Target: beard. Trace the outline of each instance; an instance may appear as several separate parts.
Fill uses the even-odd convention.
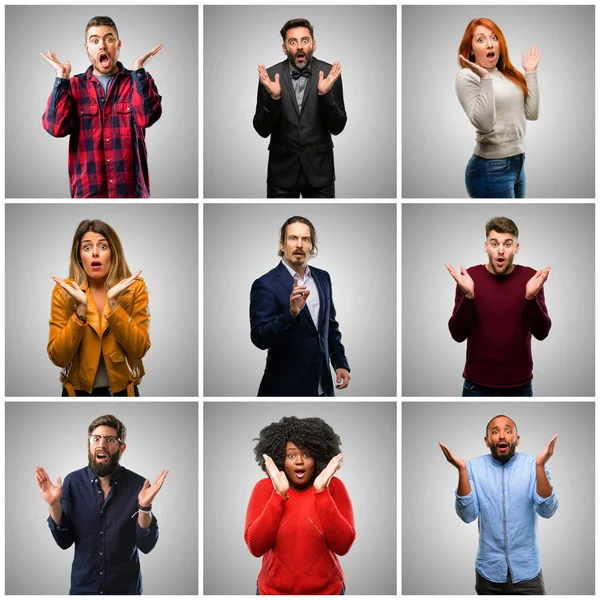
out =
[[[510,259],[505,259],[502,269],[498,269],[495,261],[490,257],[489,262],[489,266],[493,273],[497,275],[504,275],[512,271],[514,260],[514,255],[509,258]]]
[[[497,445],[490,445],[490,451],[493,457],[498,461],[502,463],[508,462],[516,452],[516,447],[517,445],[515,440],[513,443],[509,444],[509,448],[507,452],[503,454],[499,454],[497,451]]]
[[[119,466],[120,456],[120,452],[117,450],[114,454],[110,455],[110,460],[102,463],[98,463],[94,455],[88,450],[88,459],[89,467],[96,476],[101,477],[112,475]]]
[[[295,57],[298,52],[294,52],[286,49],[286,54],[291,63],[297,68],[300,69],[308,66],[312,59],[313,55],[313,51],[309,51],[305,53],[301,51],[301,54],[304,54],[304,59],[301,64],[297,64]]]

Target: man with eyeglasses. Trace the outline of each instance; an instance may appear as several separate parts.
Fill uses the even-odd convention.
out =
[[[541,341],[548,336],[551,326],[551,321],[546,307],[543,286],[550,272],[550,265],[541,270],[514,264],[514,257],[519,251],[518,228],[511,219],[504,217],[495,217],[486,224],[486,241],[483,247],[489,258],[488,264],[474,266],[468,269],[461,265],[459,273],[448,263],[446,267],[456,283],[455,302],[454,310],[449,322],[450,333],[456,342],[467,340],[467,357],[463,374],[464,380],[462,396],[532,396],[533,363],[531,351],[531,335]]]
[[[75,543],[75,553],[72,567],[70,595],[87,594],[116,594],[137,595],[143,593],[138,550],[147,553],[153,549],[158,539],[158,524],[152,512],[152,502],[160,490],[168,472],[163,469],[151,487],[149,481],[119,465],[120,458],[126,448],[126,427],[114,415],[105,415],[93,420],[88,429],[88,466],[67,475],[63,484],[58,476],[55,486],[42,466],[35,467],[35,476],[41,494],[49,507],[48,525],[56,542],[63,550]]]

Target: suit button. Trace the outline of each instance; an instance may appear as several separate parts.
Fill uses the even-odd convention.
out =
[[[299,128],[300,131],[303,131],[304,129],[303,125],[302,127],[301,125]]]

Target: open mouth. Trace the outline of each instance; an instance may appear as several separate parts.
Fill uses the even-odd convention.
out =
[[[102,263],[98,261],[92,261],[91,266],[92,269],[99,269],[102,267]]]
[[[296,61],[304,61],[305,59],[305,54],[301,52],[300,52],[295,55]]]
[[[499,266],[501,266],[507,261],[503,258],[498,258],[497,257],[496,262]]]
[[[488,52],[486,56],[487,56],[488,60],[494,60],[496,56],[494,51],[489,51],[491,52]]]
[[[305,475],[306,471],[303,469],[297,469],[299,470],[295,470],[295,474],[298,479],[303,479]]]
[[[509,444],[505,442],[499,442],[497,446],[498,451],[505,451],[509,449]]]
[[[107,68],[110,64],[110,57],[104,52],[103,52],[99,54],[98,59],[100,64],[103,68]]]
[[[96,459],[99,463],[108,459],[108,455],[104,453],[97,453],[96,455]]]

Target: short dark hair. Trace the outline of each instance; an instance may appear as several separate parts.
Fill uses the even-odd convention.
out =
[[[517,428],[517,426],[514,420],[506,415],[502,415],[497,415],[490,420],[486,426],[486,432],[485,437],[488,437],[488,432],[490,424],[497,418],[502,417],[503,417],[509,420],[513,423],[516,435],[518,433]]]
[[[95,16],[89,21],[86,27],[85,34],[85,38],[87,42],[87,33],[91,27],[102,26],[112,27],[115,31],[117,39],[119,39],[118,31],[116,25],[113,20],[109,17],[105,16]]]
[[[515,223],[510,219],[506,217],[494,217],[487,222],[485,227],[486,233],[486,239],[492,230],[493,230],[499,233],[506,233],[513,234],[517,239],[519,234],[518,229]]]
[[[109,414],[110,415],[104,415],[94,419],[88,428],[88,436],[92,434],[92,433],[97,427],[104,426],[112,428],[116,430],[120,443],[125,443],[127,431],[125,425],[117,418],[113,415]]]
[[[314,40],[313,28],[310,22],[306,19],[300,18],[295,18],[287,21],[282,28],[280,32],[284,43],[286,42],[287,31],[292,28],[300,27],[304,27],[308,29],[310,33],[311,38]]]
[[[287,230],[287,226],[296,223],[302,223],[309,226],[312,246],[310,255],[314,258],[318,254],[316,230],[311,222],[306,218],[299,216],[293,216],[286,220],[286,221],[282,226],[280,232],[280,241],[285,247]],[[279,250],[278,255],[283,256],[284,254],[282,250]]]

